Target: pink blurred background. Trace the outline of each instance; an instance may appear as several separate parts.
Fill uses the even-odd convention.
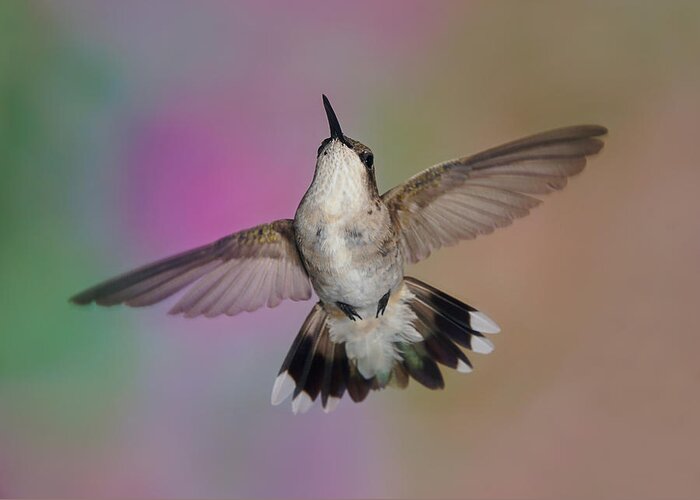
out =
[[[700,184],[700,7],[697,3],[509,2],[166,2],[12,1],[0,3],[0,44],[8,52],[0,60],[0,274],[5,285],[0,306],[0,497],[447,497],[451,498],[700,497],[700,374],[697,305],[700,300],[699,190]],[[409,272],[488,312],[502,327],[493,355],[473,357],[473,374],[445,373],[447,390],[433,393],[418,386],[372,394],[361,406],[344,399],[330,416],[315,408],[303,417],[269,404],[270,390],[281,361],[312,303],[293,303],[232,318],[187,320],[167,315],[168,303],[143,310],[75,308],[66,299],[81,288],[135,266],[264,221],[291,216],[313,175],[316,148],[328,131],[319,96],[328,93],[348,134],[374,148],[380,191],[433,164],[549,128],[580,123],[600,123],[610,128],[606,149],[564,192],[551,195],[531,216],[496,234],[441,251]]]

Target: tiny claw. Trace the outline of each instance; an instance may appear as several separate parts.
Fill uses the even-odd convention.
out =
[[[340,302],[336,302],[337,307],[351,320],[355,322],[356,318],[362,320],[362,318],[357,312],[353,306]]]
[[[378,303],[376,315],[375,317],[378,318],[380,314],[383,315],[387,306],[390,296],[391,291],[389,291],[380,299]]]

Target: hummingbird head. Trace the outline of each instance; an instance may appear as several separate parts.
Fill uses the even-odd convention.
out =
[[[374,169],[374,157],[372,151],[365,145],[343,134],[337,117],[327,97],[323,94],[323,102],[330,129],[330,137],[324,139],[318,149],[317,156],[315,181],[319,182],[337,184],[336,188],[346,188],[354,187],[359,189],[364,187],[366,192],[372,195],[377,194],[377,190]]]

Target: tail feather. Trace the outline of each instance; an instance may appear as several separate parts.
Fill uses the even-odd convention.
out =
[[[399,389],[403,389],[407,387],[409,382],[409,375],[403,363],[396,363],[394,366],[388,385]]]
[[[296,387],[299,387],[305,377],[304,372],[307,360],[313,353],[314,344],[321,331],[322,326],[326,320],[326,313],[318,302],[307,317],[294,341],[283,362],[273,387],[271,401],[273,405],[278,405],[294,392]]]
[[[496,323],[483,313],[436,288],[413,277],[406,277],[405,281],[409,288],[415,295],[432,308],[441,312],[443,315],[471,332],[482,334],[495,334],[500,332],[500,329]]]
[[[324,374],[324,386],[327,387],[327,395],[322,391],[322,406],[325,412],[332,411],[345,393],[346,389],[348,362],[343,344],[336,344],[330,341],[330,347],[332,354],[327,360],[326,371]]]
[[[362,402],[367,396],[372,385],[374,378],[366,380],[354,363],[348,363],[347,386],[347,391],[353,401],[357,403]]]
[[[331,398],[331,387],[333,380],[333,371],[336,366],[335,362],[336,352],[336,345],[330,342],[331,345],[327,347],[329,355],[324,361],[323,373],[321,383],[321,401],[324,411],[328,406],[329,399]]]
[[[288,372],[295,384],[292,401],[292,408],[294,413],[305,413],[313,404],[321,389],[322,378],[326,362],[325,358],[328,341],[327,326],[327,315],[319,302],[314,308],[307,318],[297,337],[302,337],[301,345],[309,348],[304,350],[298,350],[294,353],[289,365]]]
[[[471,363],[465,354],[444,334],[435,328],[428,325],[423,317],[419,315],[416,324],[416,328],[425,339],[425,343],[428,353],[434,360],[443,365],[461,372],[466,373],[472,371],[472,367]]]
[[[324,357],[328,342],[328,335],[323,335],[323,323],[318,330],[313,343],[313,346],[307,356],[301,376],[297,383],[293,396],[292,404],[293,408],[297,409],[303,413],[308,410],[320,392],[323,374],[326,362]]]
[[[343,344],[337,344],[331,341],[328,328],[328,314],[319,302],[313,308],[301,328],[280,369],[272,391],[272,403],[276,406],[292,394],[292,408],[294,413],[304,413],[309,409],[320,394],[323,410],[332,411],[347,390],[354,401],[362,401],[370,390],[371,382],[360,375],[355,365],[349,363]]]
[[[396,356],[388,372],[377,372],[369,378],[363,374],[357,354],[350,356],[345,341],[337,341],[331,334],[331,320],[329,314],[321,303],[316,304],[306,319],[286,356],[273,387],[272,404],[278,404],[291,395],[293,413],[306,412],[318,397],[325,412],[333,410],[346,391],[354,402],[364,401],[371,390],[378,390],[388,386],[406,388],[411,378],[429,389],[443,389],[444,380],[438,364],[466,373],[472,371],[472,364],[460,346],[478,353],[490,353],[494,346],[483,335],[498,332],[498,326],[484,314],[439,290],[414,278],[406,277],[405,283],[409,293],[403,296],[403,312],[409,307],[410,321],[407,327],[414,334],[395,337],[392,343]],[[391,314],[396,305],[391,303],[384,314]],[[370,328],[365,335],[372,335],[371,322]]]
[[[495,333],[500,330],[486,315],[432,287],[413,278],[406,278],[407,285],[416,297],[413,308],[419,318],[427,325],[432,325],[435,330],[443,334],[453,342],[474,352],[485,354],[490,353],[493,349],[493,344],[484,336],[482,332],[475,329],[475,324],[479,322],[484,323],[489,322],[489,332]]]
[[[411,344],[405,343],[399,347],[403,358],[403,363],[406,368],[409,375],[419,383],[430,389],[440,389],[444,388],[444,380],[437,364],[428,352],[425,345],[425,340]]]

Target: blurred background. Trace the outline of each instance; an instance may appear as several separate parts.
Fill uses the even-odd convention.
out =
[[[344,2],[7,1],[0,7],[0,497],[289,497],[418,496],[494,498],[627,497],[697,497],[700,493],[700,381],[698,309],[700,298],[700,164],[700,5],[696,2]],[[330,416],[316,407],[304,416],[292,416],[288,403],[272,408],[268,400],[276,372],[312,302],[292,303],[231,318],[185,320],[167,315],[168,303],[145,309],[75,307],[67,297],[104,278],[261,222],[291,216],[313,175],[316,148],[328,132],[320,94],[328,93],[348,134],[373,147],[381,191],[432,164],[556,126],[595,122],[610,128],[606,148],[564,192],[552,194],[532,215],[497,233],[441,251],[408,272],[488,312],[504,329],[491,356],[472,355],[476,370],[467,376],[445,371],[446,391],[431,392],[414,383],[406,390],[374,393],[360,406],[346,398]]]

